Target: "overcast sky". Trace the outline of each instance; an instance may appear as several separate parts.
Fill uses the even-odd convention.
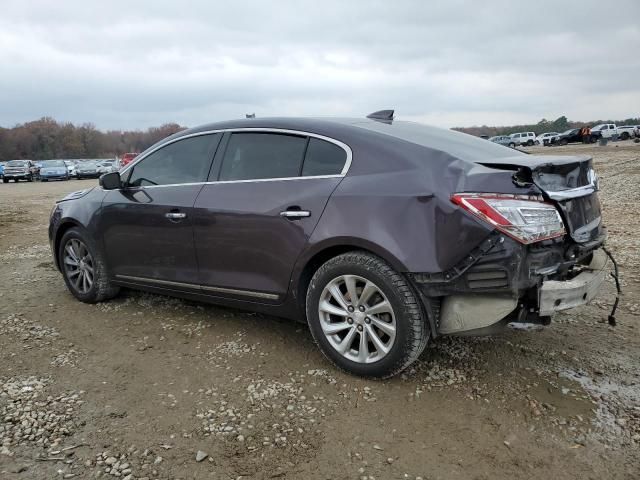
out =
[[[362,116],[378,109],[395,108],[397,116],[441,126],[501,125],[552,119],[564,114],[575,121],[640,116],[640,0],[522,1],[363,1],[327,0],[304,2],[183,1],[0,0],[0,127],[48,116],[77,123],[90,122],[103,129],[143,128],[169,122],[190,126],[254,112],[259,116],[300,115]]]

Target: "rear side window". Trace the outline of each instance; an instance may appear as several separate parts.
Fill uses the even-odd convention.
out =
[[[224,157],[219,178],[220,181],[249,180],[295,177],[299,176],[307,143],[307,138],[293,135],[266,133],[233,133],[230,139]]]
[[[337,175],[341,173],[344,167],[346,161],[347,155],[344,149],[332,143],[312,137],[309,142],[302,171],[302,176]]]
[[[192,137],[177,141],[159,149],[145,158],[135,165],[129,178],[127,184],[131,186],[149,186],[204,182],[207,177],[214,153],[221,136],[220,134],[211,134]]]

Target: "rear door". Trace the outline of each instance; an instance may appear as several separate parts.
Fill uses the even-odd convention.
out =
[[[277,131],[252,131],[229,132],[221,147],[210,182],[201,190],[194,207],[194,234],[202,287],[208,294],[228,296],[251,301],[280,303],[286,294],[293,267],[316,225],[330,195],[341,180],[348,167],[351,153],[347,146],[333,140],[309,134]]]
[[[112,272],[118,280],[176,288],[190,288],[181,284],[191,284],[197,289],[198,275],[192,229],[193,205],[208,176],[215,151],[222,134],[208,134],[181,139],[160,148],[144,158],[123,173],[124,188],[107,192],[99,219],[106,253]]]

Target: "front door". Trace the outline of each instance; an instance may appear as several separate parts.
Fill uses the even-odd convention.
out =
[[[199,194],[194,207],[194,234],[202,287],[207,294],[228,296],[251,301],[280,303],[286,294],[293,267],[315,227],[332,192],[341,180],[348,154],[345,147],[324,139],[304,135],[280,134],[272,132],[240,132],[231,134],[213,182],[206,185]]]
[[[147,155],[123,173],[124,188],[107,192],[100,217],[104,246],[112,273],[118,280],[179,288],[181,283],[198,285],[198,271],[193,240],[193,205],[207,178],[214,154],[221,134],[210,134],[191,137],[175,141]]]

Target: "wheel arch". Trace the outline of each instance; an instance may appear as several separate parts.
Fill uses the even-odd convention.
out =
[[[363,239],[349,238],[339,238],[315,245],[314,248],[306,252],[298,261],[294,273],[290,287],[297,308],[305,319],[305,307],[307,290],[311,279],[320,266],[330,259],[347,252],[356,251],[361,251],[375,255],[390,264],[393,269],[399,272],[405,272],[406,268],[399,259],[385,249],[374,243]]]
[[[55,265],[61,271],[61,266],[59,262],[59,257],[58,253],[61,239],[66,232],[72,228],[76,227],[84,229],[81,223],[76,220],[71,218],[62,220],[55,233],[53,244],[53,252],[54,257]]]

